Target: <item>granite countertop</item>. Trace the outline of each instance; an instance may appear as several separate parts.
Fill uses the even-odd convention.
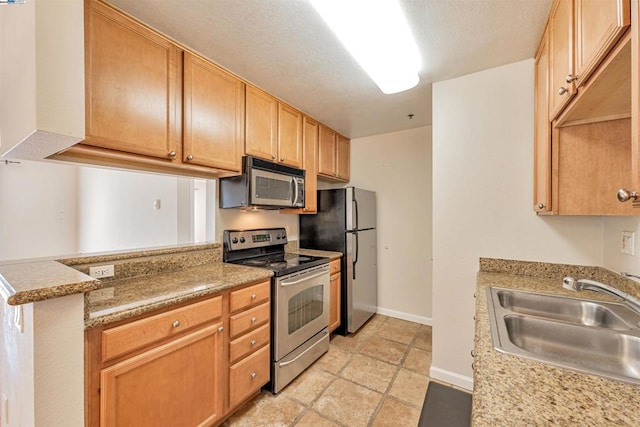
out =
[[[301,255],[312,256],[325,257],[330,258],[333,262],[333,260],[338,259],[344,255],[340,252],[311,249],[296,248],[298,249],[290,249],[292,250],[287,249],[287,252]]]
[[[128,318],[204,296],[216,293],[235,287],[267,279],[273,276],[273,272],[265,269],[242,266],[218,262],[192,267],[167,273],[116,280],[105,283],[99,294],[110,293],[113,289],[113,296],[105,299],[98,300],[90,294],[87,303],[87,318],[84,324],[86,329]]]
[[[0,292],[5,298],[9,305],[18,305],[51,299],[68,295],[92,291],[101,287],[101,282],[72,268],[53,260],[42,260],[25,262],[5,263],[0,264]]]
[[[640,425],[640,387],[545,364],[496,351],[492,345],[487,305],[486,288],[493,286],[572,296],[576,297],[576,293],[562,288],[562,275],[572,275],[577,278],[590,278],[614,285],[636,295],[640,292],[640,286],[607,270],[596,267],[587,267],[482,259],[480,271],[477,278],[473,408],[472,413],[472,426],[506,426],[523,425],[534,426],[561,425]],[[580,294],[586,298],[612,301],[610,297],[592,292]]]

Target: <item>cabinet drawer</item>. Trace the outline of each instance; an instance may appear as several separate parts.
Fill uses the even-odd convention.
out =
[[[181,333],[186,330],[209,321],[220,318],[222,314],[222,295],[205,301],[186,306],[110,329],[102,331],[102,362],[106,361],[161,340]]]
[[[230,312],[233,313],[262,303],[270,298],[271,289],[270,280],[259,284],[230,292]]]
[[[232,338],[251,330],[269,321],[270,315],[270,303],[268,302],[259,306],[232,316],[230,320],[230,337]]]
[[[230,406],[233,407],[237,405],[259,389],[270,380],[270,359],[269,346],[266,346],[230,368]]]
[[[240,337],[230,343],[230,362],[232,364],[251,353],[269,343],[270,339],[270,324],[268,323],[263,326]]]
[[[335,273],[340,272],[341,268],[340,259],[337,259],[330,262],[330,274],[334,274]]]

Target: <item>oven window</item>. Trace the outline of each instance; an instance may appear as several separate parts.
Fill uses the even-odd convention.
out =
[[[291,183],[288,181],[281,180],[260,176],[256,176],[256,185],[255,194],[257,198],[280,200],[290,200],[291,196]]]
[[[323,285],[318,285],[311,288],[308,288],[291,297],[288,303],[288,333],[291,334],[322,315],[323,311]]]

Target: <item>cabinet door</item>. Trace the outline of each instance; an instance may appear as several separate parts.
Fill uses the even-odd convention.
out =
[[[578,87],[584,83],[630,25],[630,0],[576,0],[576,73],[578,77],[577,83]]]
[[[223,379],[223,338],[219,330],[223,323],[218,323],[126,360],[101,371],[100,412],[100,426],[142,426],[211,424],[222,415],[223,407],[222,383]]]
[[[546,212],[551,210],[551,128],[549,118],[549,55],[548,32],[545,32],[535,62],[535,71],[534,94],[535,98],[534,111],[535,120],[534,135],[534,208],[536,212]]]
[[[273,161],[277,159],[277,125],[278,103],[275,98],[260,90],[254,87],[246,85],[245,134],[245,151],[247,155],[251,155]]]
[[[86,144],[127,152],[169,159],[175,156],[181,140],[181,105],[180,90],[181,50],[171,42],[103,4],[91,0],[87,6],[85,28],[86,38],[85,55],[86,103]]]
[[[349,181],[350,177],[350,140],[343,136],[338,134],[336,142],[336,176],[340,179],[345,181]]]
[[[320,124],[319,131],[319,141],[318,164],[318,173],[325,176],[331,177],[335,177],[336,173],[336,132]]]
[[[213,64],[185,51],[184,62],[184,140],[183,161],[190,163],[233,171],[241,172],[241,161],[243,153],[244,129],[244,84],[238,79]]]
[[[555,2],[549,19],[550,41],[550,59],[551,63],[550,84],[551,114],[550,119],[554,120],[576,92],[575,83],[572,79],[575,75],[574,70],[574,0],[561,0]]]
[[[337,328],[340,326],[340,305],[341,301],[340,288],[340,274],[339,272],[336,274],[332,274],[330,277],[330,313],[329,328],[329,332],[333,332]]]
[[[295,109],[279,102],[278,119],[278,161],[287,165],[298,168],[302,168],[303,158],[303,118],[302,113]]]

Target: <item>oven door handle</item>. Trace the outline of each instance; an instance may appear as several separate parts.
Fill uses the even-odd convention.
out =
[[[284,287],[287,286],[292,286],[308,280],[311,279],[318,277],[327,273],[327,272],[328,271],[324,270],[322,272],[309,276],[307,276],[293,282],[285,281],[280,282],[280,286]]]
[[[295,362],[302,357],[316,346],[321,343],[322,343],[322,340],[318,340],[317,342],[297,356],[293,359],[289,361],[278,363],[279,368],[280,367],[284,367],[291,364]],[[328,333],[325,329],[323,332],[324,334],[322,335],[326,335]]]

